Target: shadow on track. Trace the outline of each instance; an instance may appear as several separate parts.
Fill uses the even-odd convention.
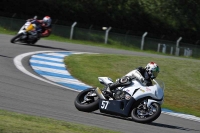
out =
[[[20,43],[16,43],[14,44],[21,45],[22,45],[34,47],[47,48],[61,50],[66,51],[70,51],[68,49],[60,48],[59,48],[48,46],[41,45],[33,44]]]
[[[98,115],[110,117],[124,120],[131,121],[133,121],[129,118],[123,117],[115,115],[107,114],[95,112],[90,112],[97,115]]]
[[[0,55],[0,57],[10,58],[14,58],[12,57],[6,56],[4,55]]]
[[[200,131],[198,130],[193,129],[182,127],[171,125],[159,123],[153,122],[151,123],[143,124],[146,125],[155,126],[164,128],[175,129],[187,131]],[[131,118],[127,118],[113,115],[101,113],[93,112],[91,113],[104,116],[120,119],[130,121],[135,122],[133,121],[132,120]],[[139,123],[142,124],[144,123]]]
[[[152,122],[152,123],[147,124],[149,125],[156,126],[166,128],[175,129],[187,131],[200,131],[198,130],[187,128],[177,126],[165,124]]]

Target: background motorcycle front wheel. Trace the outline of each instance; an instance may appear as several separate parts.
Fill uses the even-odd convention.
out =
[[[89,112],[95,111],[95,110],[99,109],[99,99],[96,95],[96,97],[88,97],[88,93],[93,93],[97,94],[94,91],[95,88],[91,88],[84,90],[79,93],[76,98],[74,103],[76,108],[80,111]]]
[[[23,33],[19,33],[21,34],[18,34],[11,39],[10,41],[11,43],[15,43],[15,42],[19,41],[20,37],[24,34]]]
[[[160,104],[156,103],[152,103],[148,109],[144,109],[141,105],[141,104],[137,106],[139,107],[134,108],[131,113],[131,118],[132,116],[133,121],[141,123],[149,123],[155,120],[159,117],[161,113],[161,109]]]

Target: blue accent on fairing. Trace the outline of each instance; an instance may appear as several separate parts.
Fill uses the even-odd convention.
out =
[[[90,86],[83,86],[74,84],[64,83],[57,82],[57,83],[67,87],[72,88],[78,90],[84,90],[90,88]]]
[[[32,57],[30,60],[30,61],[33,60],[43,61],[48,62],[56,63],[63,64],[63,62],[51,60],[38,58],[36,57]]]
[[[57,66],[47,65],[35,63],[31,63],[30,62],[31,66],[35,66],[47,68],[51,68],[61,70],[66,70],[66,67],[61,67]]]

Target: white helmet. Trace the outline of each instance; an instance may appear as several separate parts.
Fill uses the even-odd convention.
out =
[[[157,77],[160,70],[159,71],[159,66],[154,62],[150,62],[150,64],[149,62],[145,68],[147,71],[151,79],[153,79]]]
[[[43,19],[43,22],[45,25],[47,27],[51,25],[51,21],[52,21],[50,17],[49,16],[45,16]]]

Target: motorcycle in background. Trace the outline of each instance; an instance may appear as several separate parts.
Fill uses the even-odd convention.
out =
[[[41,31],[42,30],[40,24],[36,21],[37,17],[36,15],[33,19],[34,20],[28,21],[26,21],[26,22],[21,28],[18,32],[17,35],[16,35],[9,41],[12,43],[18,42],[30,44],[35,44],[39,39],[38,35]]]
[[[160,116],[161,112],[161,106],[163,102],[164,98],[164,90],[165,86],[163,81],[153,79],[153,86],[144,86],[141,82],[136,79],[132,79],[132,83],[130,85],[122,87],[118,87],[116,90],[113,90],[113,95],[109,94],[105,91],[108,84],[113,83],[112,79],[108,77],[98,77],[100,83],[104,85],[105,87],[104,89],[94,88],[89,88],[80,92],[77,96],[74,103],[76,108],[80,111],[89,112],[91,112],[99,109],[101,113],[104,113],[114,115],[122,116],[127,118],[131,117],[133,121],[141,123],[149,123],[155,120]]]

